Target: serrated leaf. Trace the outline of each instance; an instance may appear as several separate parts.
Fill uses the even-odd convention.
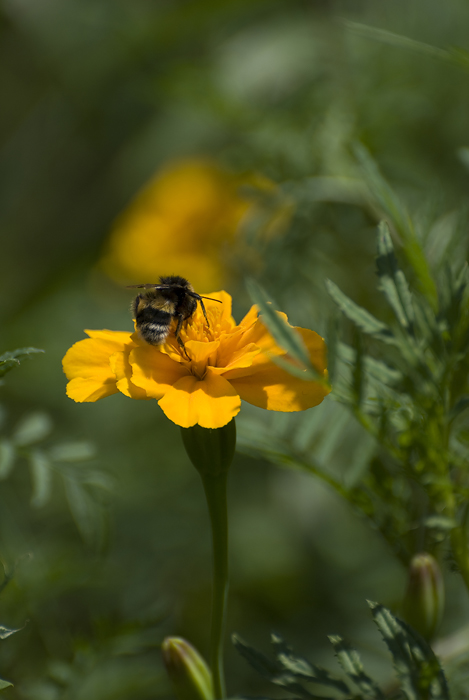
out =
[[[85,441],[79,442],[72,442],[55,445],[49,450],[49,456],[52,461],[71,462],[85,461],[93,458],[96,454],[96,448],[92,443]]]
[[[269,681],[277,685],[287,688],[301,697],[311,700],[315,697],[299,684],[295,681],[295,677],[291,674],[282,672],[275,663],[263,654],[244,642],[237,634],[232,634],[232,641],[237,651],[249,663],[252,668]]]
[[[339,678],[335,677],[325,669],[310,663],[304,659],[291,654],[280,653],[277,658],[283,668],[297,678],[307,681],[316,683],[324,686],[333,688],[348,696],[351,691],[345,682]]]
[[[11,472],[14,466],[16,458],[16,451],[14,446],[10,440],[5,438],[0,441],[0,480],[7,478]]]
[[[21,628],[8,628],[2,625],[0,625],[0,639],[4,640],[5,639],[18,632],[23,630],[25,626],[24,624]]]
[[[52,420],[48,414],[42,411],[38,411],[27,416],[22,419],[16,428],[13,434],[12,439],[15,445],[23,447],[39,442],[49,435],[53,428],[53,424]]]
[[[340,290],[338,286],[330,280],[326,280],[326,287],[329,294],[334,301],[347,318],[351,321],[362,331],[386,343],[396,345],[396,340],[390,328],[384,323],[380,321],[362,307],[356,304]]]
[[[281,635],[277,633],[272,633],[270,638],[273,646],[274,650],[276,656],[281,653],[288,654],[292,652],[292,649]]]
[[[356,142],[353,146],[354,153],[361,167],[364,178],[372,194],[391,221],[397,230],[402,240],[404,252],[415,273],[422,291],[426,296],[434,311],[438,309],[438,299],[437,290],[421,245],[418,239],[410,216],[392,189],[382,175],[378,167],[365,147],[360,143]]]
[[[399,268],[392,241],[387,223],[383,221],[378,225],[378,238],[377,249],[378,247],[377,265],[378,275],[380,279],[380,287],[386,296],[399,322],[404,328],[408,330],[412,329],[414,320],[414,311],[412,303],[412,296],[409,289],[408,284],[403,272]]]
[[[336,374],[336,369],[338,356],[339,338],[339,325],[338,312],[332,314],[328,322],[327,329],[327,364],[330,383],[333,385]]]
[[[266,656],[249,645],[236,634],[233,634],[231,638],[236,649],[257,672],[267,679],[272,680],[278,673],[278,666]]]
[[[355,400],[356,407],[361,407],[365,394],[365,380],[364,361],[363,342],[360,332],[355,332],[355,361],[352,373],[352,388]]]
[[[384,384],[392,386],[402,379],[402,372],[390,367],[385,363],[370,356],[365,355],[363,361],[365,369],[370,376],[380,381]],[[351,364],[355,364],[356,351],[351,347],[344,343],[339,343],[338,349],[340,358]]]
[[[353,488],[362,478],[372,458],[376,451],[377,446],[377,442],[375,437],[366,431],[361,438],[350,458],[345,476],[345,481],[348,489]]]
[[[52,480],[51,466],[49,460],[43,451],[38,449],[33,449],[29,455],[31,477],[33,488],[33,492],[31,500],[31,505],[37,508],[41,508],[47,503],[51,496]]]
[[[430,700],[450,700],[449,692],[444,674],[434,652],[425,640],[407,624],[393,615],[390,610],[379,604],[368,601],[375,622],[393,658],[394,667],[399,677],[403,689],[409,700],[420,700],[423,696]]]
[[[0,377],[5,375],[10,370],[20,365],[21,361],[30,357],[35,354],[42,353],[45,351],[31,347],[26,348],[22,348],[6,352],[0,355]]]
[[[302,372],[301,378],[324,382],[324,378],[316,369],[311,362],[307,349],[299,333],[293,329],[275,308],[265,291],[259,284],[252,279],[246,279],[246,286],[251,297],[262,315],[262,319],[275,341],[299,365],[296,367],[283,358],[271,357],[287,371],[291,368],[291,372],[296,375],[298,369]]]
[[[343,410],[336,416],[334,422],[329,425],[327,430],[324,430],[318,446],[315,451],[315,457],[320,464],[328,464],[333,454],[342,443],[343,436],[352,419],[349,411]]]
[[[359,689],[363,698],[368,698],[371,700],[381,700],[385,696],[380,688],[365,672],[361,660],[357,651],[347,644],[343,638],[337,635],[333,635],[328,637],[334,648],[338,660],[345,672]]]

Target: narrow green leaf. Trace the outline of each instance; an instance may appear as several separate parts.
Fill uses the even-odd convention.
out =
[[[281,653],[288,654],[294,650],[290,647],[281,635],[277,633],[271,633],[270,639],[273,646],[274,650],[276,656]]]
[[[450,700],[446,679],[437,658],[428,643],[414,630],[407,624],[397,618],[384,606],[369,601],[374,621],[380,631],[387,646],[393,658],[394,666],[401,682],[402,688],[409,700],[420,700],[424,696],[430,700]]]
[[[300,697],[307,698],[310,700],[314,697],[308,691],[295,681],[295,677],[292,674],[284,673],[278,668],[276,664],[263,654],[244,642],[237,634],[232,634],[232,641],[237,651],[251,666],[255,670],[266,679],[275,684],[287,688],[293,692],[297,693]]]
[[[363,359],[364,366],[366,371],[370,376],[384,384],[391,386],[402,380],[402,372],[390,367],[383,362],[372,357],[365,355]],[[344,343],[339,343],[338,350],[339,357],[346,362],[351,364],[355,364],[356,358],[356,351],[351,347]]]
[[[446,533],[458,526],[457,522],[452,518],[446,517],[442,515],[433,515],[424,519],[423,523],[426,528],[434,529]]]
[[[326,336],[328,358],[327,359],[328,373],[331,384],[333,384],[336,374],[336,369],[338,356],[339,336],[339,323],[338,312],[331,314],[327,327],[327,338]]]
[[[334,421],[323,431],[315,451],[315,459],[321,464],[328,464],[332,456],[342,444],[344,435],[348,427],[353,419],[349,411],[343,410],[336,415]]]
[[[409,700],[420,700],[418,692],[418,675],[413,663],[411,653],[408,642],[397,619],[385,608],[377,603],[368,601],[375,622],[392,656],[394,667],[402,685],[402,688]]]
[[[408,49],[426,56],[448,62],[453,61],[450,51],[401,35],[392,32],[353,21],[345,20],[344,23],[347,29],[360,36],[399,48]]]
[[[429,301],[434,311],[438,309],[438,297],[435,283],[433,279],[421,245],[418,239],[410,216],[392,189],[382,175],[378,167],[367,150],[362,144],[357,142],[353,147],[355,155],[361,167],[364,178],[372,194],[384,212],[390,219],[402,240],[404,252],[415,273],[422,291]]]
[[[348,489],[353,488],[363,477],[377,448],[377,442],[375,437],[368,432],[364,432],[357,444],[355,449],[350,458],[344,478]]]
[[[8,628],[2,625],[0,625],[0,639],[4,640],[5,639],[18,632],[23,630],[24,629],[26,625],[24,625],[20,628]]]
[[[356,331],[355,334],[355,363],[353,367],[352,378],[352,387],[356,406],[361,408],[365,395],[365,380],[364,361],[363,342],[361,334]]]
[[[91,459],[96,456],[96,448],[92,443],[85,441],[73,442],[65,443],[53,446],[49,451],[50,460],[61,462],[72,462],[85,461]]]
[[[232,642],[240,655],[243,656],[254,669],[265,678],[271,680],[277,676],[279,670],[276,664],[266,656],[249,645],[236,634],[232,634]]]
[[[377,246],[378,250],[377,263],[377,268],[380,281],[380,287],[386,296],[400,324],[407,329],[412,329],[414,318],[414,311],[412,303],[412,297],[405,277],[403,273],[399,268],[392,241],[388,225],[383,220],[378,227],[378,239]]]
[[[379,687],[365,672],[360,658],[358,652],[345,642],[343,638],[337,635],[329,636],[338,660],[345,672],[359,689],[363,697],[372,700],[381,700],[385,696]]]
[[[101,540],[102,519],[97,505],[93,500],[88,492],[87,488],[79,482],[70,478],[64,477],[64,482],[67,498],[71,512],[77,527],[86,543],[91,545],[95,545]]]
[[[7,478],[11,472],[14,466],[16,458],[16,450],[14,446],[10,440],[5,438],[0,441],[0,480]]]
[[[21,361],[30,357],[35,354],[42,353],[45,351],[31,347],[26,348],[22,348],[6,352],[0,355],[0,377],[5,375],[10,370],[20,365]]]
[[[396,345],[396,340],[390,328],[385,324],[377,319],[362,307],[359,306],[348,297],[330,280],[326,280],[326,288],[331,297],[346,317],[350,320],[362,331],[386,343]]]
[[[33,487],[33,492],[31,500],[31,505],[36,508],[42,508],[49,500],[51,495],[52,485],[52,479],[51,466],[49,460],[43,451],[39,449],[35,449],[30,452],[29,456],[31,476]]]
[[[313,365],[310,360],[307,349],[301,337],[297,331],[288,324],[275,308],[265,291],[259,284],[252,279],[247,279],[246,285],[253,302],[258,306],[259,310],[262,315],[263,321],[274,339],[279,346],[284,349],[293,360],[298,363],[300,370],[307,373],[309,379],[324,381],[324,379]],[[292,364],[281,358],[271,358],[281,362],[282,368],[287,370]]]
[[[22,419],[17,426],[12,437],[14,444],[23,447],[39,442],[49,435],[53,428],[53,423],[49,415],[43,411],[38,411],[27,416]]]
[[[13,684],[10,682],[3,679],[0,679],[0,690],[3,690],[9,687],[13,687]]]
[[[460,398],[452,408],[450,411],[450,421],[454,420],[457,416],[468,408],[469,408],[469,395],[464,395],[460,397]]]
[[[316,683],[324,686],[333,688],[347,696],[350,694],[350,689],[344,681],[332,675],[325,669],[310,663],[304,659],[290,654],[280,653],[277,658],[283,668],[297,678],[307,681]]]

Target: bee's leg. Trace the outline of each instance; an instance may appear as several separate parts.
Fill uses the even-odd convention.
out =
[[[209,328],[209,323],[204,304],[201,298],[198,299],[198,300],[201,306],[206,322],[206,323]]]
[[[175,332],[175,336],[178,343],[184,352],[185,356],[189,361],[191,359],[186,350],[183,342],[181,338],[180,337],[180,332],[184,318],[182,315],[178,315],[178,319],[177,326]]]

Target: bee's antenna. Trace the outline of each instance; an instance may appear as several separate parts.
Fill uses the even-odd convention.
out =
[[[201,298],[206,299],[220,303],[223,301],[215,299],[205,296],[198,295],[200,299]]]

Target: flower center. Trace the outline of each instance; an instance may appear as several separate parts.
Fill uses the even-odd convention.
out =
[[[218,307],[206,307],[207,315],[209,326],[200,307],[195,314],[182,325],[180,336],[184,343],[191,340],[208,343],[219,339],[223,333],[229,333],[232,329],[232,324],[229,319],[223,319],[223,309]]]

